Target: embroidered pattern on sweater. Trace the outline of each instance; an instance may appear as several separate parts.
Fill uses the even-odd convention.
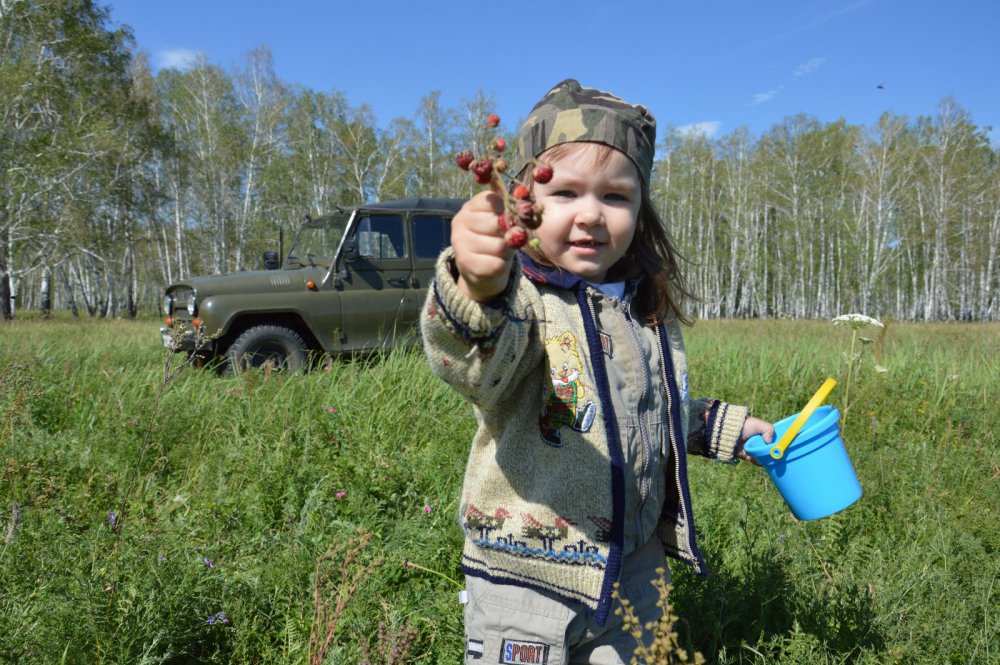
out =
[[[539,559],[555,563],[591,566],[598,569],[604,569],[608,561],[607,556],[600,553],[600,548],[594,545],[589,545],[582,539],[572,544],[567,544],[560,550],[532,547],[528,541],[519,539],[513,535],[498,537],[492,540],[472,538],[471,543],[477,547],[505,552],[512,555],[534,559]]]
[[[495,530],[502,529],[505,521],[510,517],[510,513],[505,509],[501,507],[496,509],[492,517],[484,513],[474,505],[470,503],[466,509],[465,522],[465,531],[478,531],[481,540],[489,540],[490,533]]]
[[[580,379],[584,369],[577,338],[572,332],[567,331],[545,341],[545,348],[551,375],[551,391],[548,397],[539,423],[542,437],[545,442],[555,447],[561,447],[563,443],[560,429],[565,425],[578,432],[588,432],[593,424],[597,408],[593,400],[584,401],[586,391]]]
[[[521,513],[521,518],[523,526],[519,538],[512,533],[504,534],[503,527],[512,515],[504,507],[497,507],[491,516],[471,503],[466,507],[464,523],[465,531],[477,546],[502,551],[520,556],[545,559],[550,561],[603,568],[607,561],[606,556],[602,555],[598,546],[588,544],[582,540],[575,543],[565,543],[569,530],[574,523],[566,517],[556,516],[552,524],[545,524],[530,513]],[[597,524],[598,520],[610,526],[610,521],[605,518],[589,518]]]

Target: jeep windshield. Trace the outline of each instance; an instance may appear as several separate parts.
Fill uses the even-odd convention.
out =
[[[300,229],[286,258],[286,265],[318,265],[329,267],[340,245],[350,214],[350,212],[332,214],[308,222]]]

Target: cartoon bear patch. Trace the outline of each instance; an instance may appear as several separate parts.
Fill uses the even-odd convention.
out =
[[[539,422],[542,437],[545,442],[555,447],[560,447],[564,444],[559,430],[565,425],[576,431],[585,432],[590,430],[596,414],[596,405],[592,400],[584,401],[586,391],[580,379],[583,369],[582,360],[579,352],[577,338],[569,331],[545,341],[545,347],[550,369],[552,390],[549,394]]]

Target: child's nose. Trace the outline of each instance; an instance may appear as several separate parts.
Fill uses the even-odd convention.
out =
[[[603,217],[600,202],[593,197],[582,197],[578,200],[579,206],[576,216],[576,224],[589,226],[599,224]]]

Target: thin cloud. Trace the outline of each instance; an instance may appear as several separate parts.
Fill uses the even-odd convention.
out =
[[[793,78],[801,78],[807,76],[821,67],[826,62],[826,58],[815,57],[810,59],[796,68],[793,73]]]
[[[753,95],[753,100],[745,106],[751,107],[759,105],[770,101],[779,94],[782,89],[782,85],[777,88],[775,88],[762,93],[757,93]]]
[[[180,48],[161,51],[156,55],[157,65],[158,69],[171,69],[186,70],[192,68],[203,53],[197,50]]]
[[[684,137],[690,137],[700,135],[708,139],[714,138],[721,128],[721,121],[704,121],[702,122],[689,124],[676,127],[677,134]]]
[[[843,7],[806,23],[800,25],[790,30],[767,39],[760,40],[750,45],[753,48],[760,48],[790,38],[817,28],[825,24],[862,8],[874,2],[874,0],[861,0],[845,7]]]

